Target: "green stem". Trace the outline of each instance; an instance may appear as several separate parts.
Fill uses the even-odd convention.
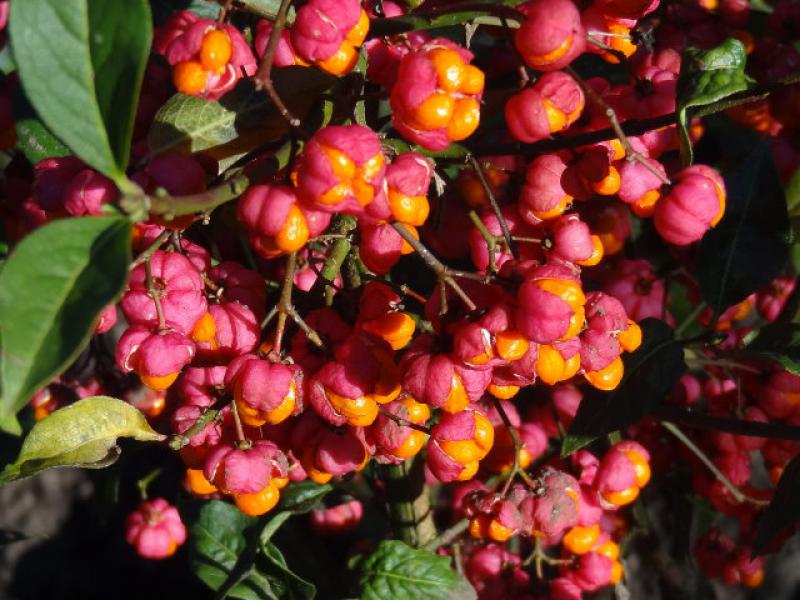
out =
[[[676,328],[674,334],[676,338],[679,338],[696,320],[706,306],[705,302],[700,302],[692,311],[689,315],[687,315],[684,319]]]
[[[402,463],[383,467],[382,471],[385,482],[390,520],[395,537],[415,547],[425,546],[435,538],[436,532],[428,488],[425,483],[424,470],[424,461],[414,458],[410,458]]]
[[[237,198],[249,187],[249,179],[242,174],[221,185],[200,193],[186,196],[171,196],[167,194],[158,194],[150,196],[143,194],[125,194],[120,201],[120,207],[127,213],[138,218],[144,219],[148,213],[162,216],[168,220],[181,216],[210,211],[221,205]]]
[[[157,468],[152,471],[147,475],[136,483],[139,490],[140,496],[142,501],[146,501],[148,498],[148,488],[151,482],[157,478],[163,470],[161,468]]]

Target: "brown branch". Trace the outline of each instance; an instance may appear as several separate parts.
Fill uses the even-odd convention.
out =
[[[406,427],[423,433],[430,436],[430,429],[422,425],[414,423],[390,412],[381,406],[379,409],[379,413],[402,427]]]
[[[434,256],[420,241],[415,238],[403,224],[396,222],[392,224],[395,230],[407,241],[434,272],[441,283],[451,288],[459,297],[471,313],[476,310],[477,306],[455,280],[454,277],[463,277],[476,274],[468,274],[463,272],[451,270]],[[446,313],[446,307],[442,307]],[[480,275],[477,279],[481,280]]]
[[[280,39],[281,34],[286,25],[286,19],[292,0],[282,0],[271,31],[267,46],[261,60],[257,71],[253,77],[254,82],[257,89],[266,91],[280,113],[292,127],[300,127],[300,120],[293,116],[284,103],[275,89],[272,81],[271,74],[274,58]]]

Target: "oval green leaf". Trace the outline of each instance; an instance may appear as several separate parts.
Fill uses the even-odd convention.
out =
[[[0,272],[0,383],[2,390],[0,401],[0,416],[12,415],[22,408],[35,392],[71,363],[91,336],[95,319],[101,310],[121,293],[126,280],[130,258],[130,221],[119,217],[85,217],[55,221],[35,231],[20,242]]]
[[[104,396],[99,396],[84,399],[58,410],[34,425],[24,441],[19,456],[13,464],[7,466],[0,475],[0,484],[31,476],[45,469],[64,466],[91,468],[102,468],[111,464],[116,460],[120,452],[116,444],[117,439],[123,437],[144,441],[158,441],[165,438],[150,427],[144,415],[131,405],[121,400]]]
[[[288,132],[288,124],[275,108],[266,93],[256,91],[249,82],[243,81],[223,98],[217,101],[181,94],[174,95],[158,110],[148,135],[148,145],[153,156],[172,150],[195,152],[214,150],[211,155],[227,157],[237,152],[244,152],[266,142],[279,139]],[[292,113],[299,118],[305,117],[316,101],[320,93],[332,86],[337,79],[318,70],[301,67],[287,67],[273,69],[274,86]]]
[[[308,512],[318,504],[327,494],[333,490],[332,486],[328,484],[318,484],[309,480],[307,481],[292,483],[282,490],[278,510],[298,514]]]
[[[474,589],[464,577],[451,568],[449,559],[425,550],[415,549],[401,541],[383,541],[372,554],[361,563],[360,572],[361,600],[393,600],[399,598],[425,598],[431,600],[471,600],[477,597]]]
[[[9,25],[12,48],[22,84],[30,101],[49,129],[87,163],[122,185],[127,181],[125,176],[139,91],[151,44],[152,28],[149,6],[146,0],[70,0],[25,0],[12,3]]]
[[[225,597],[243,600],[263,600],[276,598],[272,590],[269,580],[255,569],[241,569],[243,575],[239,578],[235,572],[240,558],[248,549],[250,529],[257,523],[256,519],[243,514],[233,504],[221,501],[213,500],[204,504],[197,519],[190,529],[190,564],[194,572],[207,586],[216,591],[225,586],[229,586],[229,579],[236,577],[235,583],[225,593]],[[251,559],[255,560],[257,553],[253,553]]]
[[[686,49],[682,58],[682,64],[677,86],[677,123],[682,157],[684,164],[691,164],[693,157],[692,147],[688,132],[688,108],[710,105],[739,92],[746,90],[754,82],[745,74],[746,54],[742,41],[730,37],[717,47],[705,50],[692,47]]]

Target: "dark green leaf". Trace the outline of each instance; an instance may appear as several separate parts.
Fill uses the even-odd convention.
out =
[[[334,489],[329,484],[319,485],[309,480],[301,482],[291,483],[281,491],[281,498],[277,510],[295,513],[304,513],[309,511],[322,500],[322,498]]]
[[[693,47],[687,48],[684,54],[679,78],[677,84],[677,107],[679,136],[681,140],[681,151],[684,164],[690,164],[692,160],[692,148],[687,129],[688,125],[687,109],[712,104],[738,92],[746,90],[753,81],[745,74],[746,53],[742,42],[734,38],[729,38],[717,47],[706,50],[701,50]]]
[[[659,319],[645,319],[640,323],[644,341],[638,350],[624,357],[625,375],[616,390],[606,393],[591,389],[587,390],[579,406],[576,416],[562,445],[562,455],[566,456],[588,444],[598,437],[634,424],[656,409],[684,372],[686,368],[681,344],[675,340],[673,330]]]
[[[248,544],[246,530],[256,524],[256,519],[243,514],[231,503],[214,500],[203,505],[198,519],[191,527],[190,563],[196,575],[213,590],[217,590],[228,580],[240,556],[245,550]],[[227,593],[227,597],[243,600],[261,600],[278,598],[273,592],[268,580],[256,571],[252,569]]]
[[[800,455],[796,455],[783,470],[771,501],[758,522],[752,546],[753,555],[760,555],[766,550],[772,540],[781,530],[794,524],[800,519],[800,503],[798,499],[800,495]]]
[[[16,70],[16,64],[9,44],[6,44],[0,51],[0,72],[4,75],[8,75]]]
[[[374,553],[360,563],[359,578],[361,591],[360,600],[395,600],[401,598],[424,598],[428,600],[470,600],[476,598],[475,591],[466,579],[451,568],[449,559],[424,550],[415,549],[400,541],[383,541],[377,548]]]
[[[13,101],[14,123],[17,135],[17,141],[15,147],[23,153],[31,164],[35,164],[46,158],[65,156],[71,154],[70,150],[57,138],[53,134],[42,122],[26,97],[22,89],[18,88]]]
[[[70,364],[91,336],[97,314],[121,293],[127,277],[131,251],[130,240],[131,225],[128,220],[117,217],[83,217],[54,221],[35,231],[20,242],[0,272],[0,383],[2,387],[0,415],[12,415],[22,408],[34,393]]]
[[[127,183],[125,172],[129,156],[132,131],[139,91],[151,44],[152,26],[147,0],[128,0],[123,3],[116,0],[25,0],[12,3],[9,28],[14,55],[23,86],[32,104],[48,128],[86,162],[124,187]]]
[[[796,217],[800,216],[800,170],[798,168],[789,180],[785,189],[787,206],[790,217]]]
[[[368,36],[370,39],[380,37],[397,35],[413,31],[420,31],[455,26],[459,26],[470,23],[502,26],[504,21],[493,13],[500,12],[497,7],[498,3],[489,3],[490,4],[485,10],[473,9],[478,3],[473,4],[470,10],[464,10],[456,12],[449,12],[436,16],[429,17],[416,14],[387,18],[372,19]],[[510,11],[505,11],[513,21],[514,13]],[[494,8],[490,5],[494,4]]]
[[[768,144],[762,142],[735,171],[726,178],[727,200],[726,214],[720,223],[705,235],[698,250],[697,271],[702,297],[717,315],[770,283],[782,270],[788,257],[790,226],[783,189],[773,163]]]
[[[246,578],[251,569],[260,548],[269,544],[272,537],[283,524],[293,515],[308,512],[329,492],[333,489],[331,485],[320,485],[308,480],[303,482],[292,483],[281,491],[281,500],[275,512],[269,513],[260,519],[254,529],[260,528],[260,532],[256,530],[250,535],[246,546],[231,569],[228,576],[217,588],[217,598],[222,598]]]
[[[153,15],[153,20],[156,26],[162,26],[178,11],[187,10],[202,18],[216,19],[221,9],[221,5],[213,0],[150,0],[150,5]]]
[[[269,579],[272,589],[276,596],[282,599],[303,599],[312,600],[316,595],[316,587],[310,582],[304,579],[295,573],[289,568],[283,555],[277,547],[272,542],[265,542],[261,548],[261,554],[256,564],[260,573]]]
[[[765,326],[759,330],[753,338],[742,351],[743,355],[767,358],[778,362],[786,369],[796,375],[800,375],[800,325],[793,323],[774,323]]]
[[[440,151],[431,151],[417,145],[410,144],[404,140],[396,138],[389,138],[382,141],[383,145],[393,149],[397,154],[412,151],[436,159],[442,158],[451,159],[459,159],[469,157],[469,151],[464,146],[454,143],[450,145],[447,149]]]
[[[255,90],[250,82],[241,82],[234,90],[217,102],[176,93],[157,113],[148,135],[148,142],[152,156],[171,150],[194,152],[213,150],[210,154],[227,157],[238,152],[245,152],[260,144],[279,139],[289,131],[287,121],[277,112],[266,94]],[[299,67],[274,68],[273,75],[274,85],[289,109],[296,117],[303,118],[315,103],[320,93],[331,86],[336,79],[318,70]]]
[[[7,466],[0,475],[0,484],[31,476],[45,469],[63,466],[71,466],[87,468],[103,468],[114,462],[119,455],[119,448],[115,445],[118,438],[125,437],[143,441],[157,441],[165,438],[150,427],[144,415],[128,403],[111,397],[99,396],[84,399],[60,409],[35,424],[24,440],[19,456],[13,464]]]

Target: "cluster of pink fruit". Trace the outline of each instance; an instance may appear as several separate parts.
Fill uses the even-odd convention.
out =
[[[599,455],[582,449],[567,460],[556,457],[551,449],[576,415],[584,389],[614,391],[625,377],[622,356],[643,344],[640,320],[654,317],[672,324],[670,286],[647,260],[624,256],[632,224],[648,218],[676,260],[689,264],[688,248],[719,223],[726,211],[726,183],[709,165],[680,166],[674,124],[631,136],[526,157],[527,143],[608,129],[614,119],[646,121],[674,113],[681,52],[689,45],[708,47],[734,34],[745,41],[759,76],[779,78],[800,62],[799,52],[789,46],[800,12],[789,2],[778,2],[770,22],[775,35],[756,42],[746,39],[747,1],[691,1],[659,8],[659,0],[529,0],[520,5],[512,43],[484,58],[453,41],[418,31],[367,39],[375,18],[402,18],[406,11],[394,1],[308,0],[271,45],[274,23],[260,18],[248,32],[181,10],[157,31],[137,117],[134,152],[140,166],[129,175],[146,193],[197,194],[219,173],[212,155],[150,154],[145,134],[165,96],[170,75],[176,91],[213,101],[258,71],[259,59],[346,77],[364,56],[366,91],[388,107],[380,128],[343,120],[298,137],[289,165],[271,173],[256,159],[243,169],[253,183],[235,204],[215,211],[209,236],[200,217],[152,217],[136,226],[132,245],[137,254],[123,298],[100,315],[95,333],[114,339],[117,370],[76,379],[64,376],[37,394],[32,402],[37,420],[75,398],[110,392],[130,400],[162,428],[169,427],[186,470],[185,489],[199,498],[229,498],[247,515],[262,515],[275,507],[289,482],[359,476],[371,461],[390,466],[424,455],[428,483],[454,483],[443,497],[454,520],[470,521],[461,559],[481,599],[532,598],[530,573],[511,538],[522,537],[533,558],[550,566],[549,598],[573,599],[623,579],[619,542],[628,528],[626,512],[655,471],[667,469],[678,447],[645,421]],[[758,450],[775,482],[800,445],[716,432],[696,439],[740,497],[687,454],[696,491],[722,513],[739,519],[738,541],[713,529],[696,544],[697,563],[711,577],[755,587],[764,578],[763,559],[750,560],[753,522],[772,490],[750,486],[753,455]],[[74,157],[44,159],[30,172],[13,162],[5,169],[3,214],[10,237],[19,237],[52,219],[97,214],[120,197],[112,182]],[[798,424],[800,378],[773,366],[751,365],[742,372],[701,363],[678,383],[670,401],[685,407],[704,399],[712,415]],[[503,95],[501,142],[520,142],[518,154],[480,157],[455,169],[435,154],[471,137],[487,120],[483,64],[492,64],[491,77],[522,73],[521,87]],[[800,150],[789,133],[797,124],[797,86],[751,107],[729,111],[731,118],[772,135],[780,170],[787,178],[800,164]],[[127,537],[143,557],[164,559],[184,543],[187,534],[174,507],[160,499],[145,502],[129,517]],[[753,305],[767,323],[777,318],[794,288],[794,278],[782,276],[764,291],[727,310],[713,324],[727,339],[720,348],[737,349],[749,330],[741,325]],[[358,501],[312,512],[311,523],[322,534],[341,533],[359,524],[364,508]],[[569,65],[588,54],[628,67],[629,83],[581,77]],[[415,254],[431,267],[437,282],[420,294],[405,257]],[[637,28],[656,8],[661,11],[653,49],[638,44]],[[385,142],[389,126],[415,149],[399,151]],[[683,269],[675,281],[698,299],[698,283]],[[506,36],[508,28],[488,27],[488,36]],[[452,3],[434,1],[433,15]],[[0,100],[0,141],[6,111]],[[692,127],[693,137],[703,136],[699,120]],[[712,315],[701,312],[697,323],[708,324]]]

